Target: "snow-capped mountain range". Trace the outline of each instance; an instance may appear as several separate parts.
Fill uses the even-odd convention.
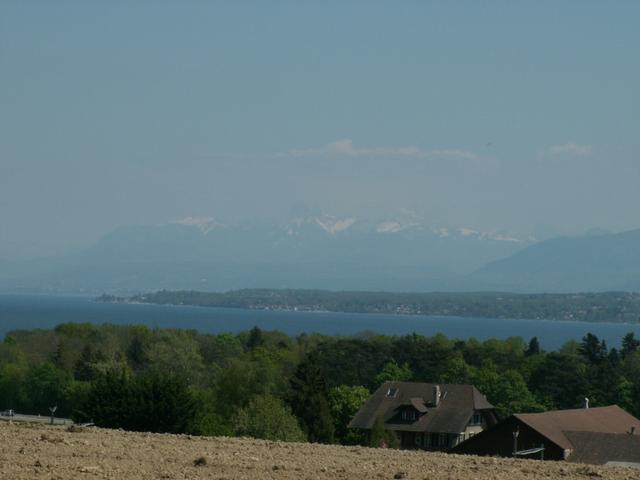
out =
[[[394,218],[369,219],[351,216],[298,215],[284,222],[250,221],[235,223],[212,217],[188,217],[157,225],[135,225],[118,227],[86,250],[75,255],[32,265],[20,275],[22,264],[12,269],[16,274],[4,276],[9,289],[66,292],[89,291],[143,291],[161,288],[176,288],[222,290],[247,287],[276,287],[299,288],[414,290],[453,288],[441,280],[470,273],[491,261],[506,257],[529,245],[531,241],[503,232],[481,232],[472,229],[430,225],[416,215],[406,212]]]
[[[431,225],[415,215],[401,215],[396,218],[366,219],[350,216],[300,215],[285,222],[252,222],[234,223],[210,217],[189,217],[158,225],[136,225],[117,228],[84,251],[67,257],[20,262],[5,262],[0,270],[0,292],[97,293],[133,293],[162,289],[186,289],[216,291],[244,288],[314,288],[334,290],[441,291],[480,290],[519,291],[567,291],[637,290],[640,285],[640,230],[618,233],[601,233],[539,241],[507,232],[495,231],[484,232],[472,228]]]
[[[189,217],[159,225],[149,226],[130,226],[118,228],[81,254],[84,259],[104,263],[176,261],[193,261],[331,264],[349,265],[355,268],[366,266],[414,268],[449,273],[469,273],[491,261],[508,256],[532,243],[532,239],[522,238],[503,232],[483,232],[467,228],[457,228],[429,225],[414,216],[406,218],[374,220],[345,216],[322,215],[299,216],[284,222],[253,222],[233,223],[210,217]]]
[[[519,238],[511,234],[496,232],[485,232],[463,227],[454,228],[429,226],[414,219],[404,220],[388,220],[378,221],[364,220],[354,217],[338,217],[325,214],[319,216],[302,218],[304,217],[293,218],[286,223],[273,225],[281,228],[289,235],[296,235],[301,227],[318,226],[328,234],[335,235],[350,230],[370,230],[382,234],[393,234],[405,231],[413,231],[429,232],[433,235],[441,238],[452,237],[472,237],[482,240],[490,240],[520,243],[533,243],[537,240],[532,237]],[[216,229],[230,228],[230,224],[221,222],[212,217],[187,217],[182,219],[170,222],[164,225],[179,225],[197,228],[205,235]]]

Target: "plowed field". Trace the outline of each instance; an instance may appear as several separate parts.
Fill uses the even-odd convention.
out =
[[[515,480],[524,479],[578,479],[601,480],[640,479],[640,470],[552,462],[472,457],[420,452],[273,442],[247,439],[194,437],[188,436],[137,433],[93,428],[69,431],[64,428],[0,422],[0,480],[57,479],[61,480],[92,479],[387,479],[460,479],[464,480],[495,479]]]

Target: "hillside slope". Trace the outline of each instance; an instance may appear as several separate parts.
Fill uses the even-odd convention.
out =
[[[511,291],[566,292],[618,290],[640,290],[640,229],[614,234],[592,235],[577,237],[561,237],[534,244],[504,259],[493,261],[473,274],[472,279],[486,287]]]
[[[638,478],[638,470],[563,463],[459,456],[412,451],[405,451],[273,442],[244,439],[212,438],[136,433],[92,428],[73,433],[60,428],[0,423],[0,478],[16,480],[49,479],[128,479],[132,480],[155,479],[354,479],[431,479],[435,478],[463,480],[502,479],[514,480],[539,478],[573,480],[611,479],[622,480]],[[205,464],[196,466],[193,461],[202,457]]]

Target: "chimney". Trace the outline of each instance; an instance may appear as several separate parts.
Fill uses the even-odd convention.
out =
[[[589,398],[585,397],[584,400],[584,408],[587,409],[589,408]]]
[[[441,399],[441,393],[439,385],[435,385],[433,389],[433,394],[434,400],[433,400],[435,408],[436,407],[438,407]]]

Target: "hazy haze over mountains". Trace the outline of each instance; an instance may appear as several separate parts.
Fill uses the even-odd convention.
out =
[[[73,255],[37,261],[7,262],[0,275],[0,291],[67,293],[132,293],[162,289],[224,290],[257,287],[280,288],[314,288],[334,290],[438,291],[488,290],[523,292],[569,292],[623,290],[640,290],[640,230],[616,234],[596,232],[576,237],[561,237],[536,243],[533,239],[521,239],[499,232],[479,232],[466,228],[448,228],[425,225],[413,217],[381,221],[322,215],[293,219],[280,225],[263,222],[230,224],[208,218],[189,218],[161,225],[119,227],[89,248]]]
[[[188,217],[179,221],[159,225],[119,227],[92,246],[76,254],[43,261],[14,262],[11,269],[5,271],[5,287],[26,291],[37,290],[65,292],[136,291],[171,288],[227,290],[233,288],[260,287],[351,289],[424,290],[443,286],[455,276],[468,274],[488,262],[508,255],[531,243],[530,239],[521,240],[500,232],[479,232],[466,228],[435,227],[423,224],[414,215],[375,221],[358,218],[321,215],[295,218],[283,223],[251,222],[231,224],[208,218]]]
[[[153,226],[132,226],[118,228],[84,252],[80,256],[102,262],[181,260],[284,262],[344,262],[356,265],[419,266],[452,273],[468,273],[492,260],[506,256],[532,243],[532,239],[520,239],[500,232],[480,232],[461,227],[457,228],[427,226],[414,217],[377,221],[353,217],[338,217],[327,215],[294,218],[282,223],[246,222],[235,224],[224,223],[211,218],[188,218],[171,223]]]

